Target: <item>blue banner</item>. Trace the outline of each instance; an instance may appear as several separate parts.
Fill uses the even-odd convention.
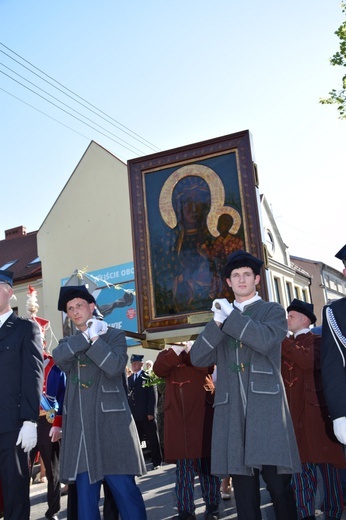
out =
[[[134,266],[133,261],[120,265],[93,271],[86,272],[78,271],[68,278],[62,279],[61,285],[86,285],[95,298],[98,309],[104,317],[104,321],[110,326],[132,332],[138,332],[136,301],[134,274]],[[139,345],[140,342],[131,338],[127,337],[127,342],[129,346]]]

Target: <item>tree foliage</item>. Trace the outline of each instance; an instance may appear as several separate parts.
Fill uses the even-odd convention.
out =
[[[333,104],[337,106],[338,113],[340,119],[346,119],[346,72],[342,78],[342,88],[338,90],[334,89],[329,92],[329,97],[325,99],[320,99],[320,104]],[[340,41],[339,46],[339,51],[334,54],[330,60],[331,65],[336,66],[340,66],[346,68],[346,19],[340,26],[335,33],[338,37]],[[342,11],[346,16],[346,3],[342,1]]]

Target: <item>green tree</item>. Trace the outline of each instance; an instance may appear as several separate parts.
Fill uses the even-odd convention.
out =
[[[337,105],[337,109],[339,113],[339,119],[346,119],[346,72],[342,78],[342,88],[339,90],[334,89],[329,92],[329,97],[325,99],[320,99],[320,104],[333,104]],[[346,67],[346,19],[340,26],[335,33],[338,37],[340,41],[339,46],[339,51],[334,54],[330,60],[331,65],[336,66]],[[341,7],[342,7],[342,11],[346,16],[346,3],[342,2]]]

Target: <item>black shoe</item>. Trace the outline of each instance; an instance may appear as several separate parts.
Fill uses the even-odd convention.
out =
[[[207,505],[204,519],[205,520],[217,520],[219,517],[219,509],[218,505],[212,504],[208,506]]]

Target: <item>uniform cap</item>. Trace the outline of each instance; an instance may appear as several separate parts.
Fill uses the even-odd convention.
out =
[[[5,270],[0,270],[0,283],[6,283],[10,285],[12,288],[13,282],[13,272]]]
[[[145,356],[141,355],[133,354],[130,359],[131,364],[132,362],[136,362],[137,361],[142,362],[142,361],[144,357]]]

